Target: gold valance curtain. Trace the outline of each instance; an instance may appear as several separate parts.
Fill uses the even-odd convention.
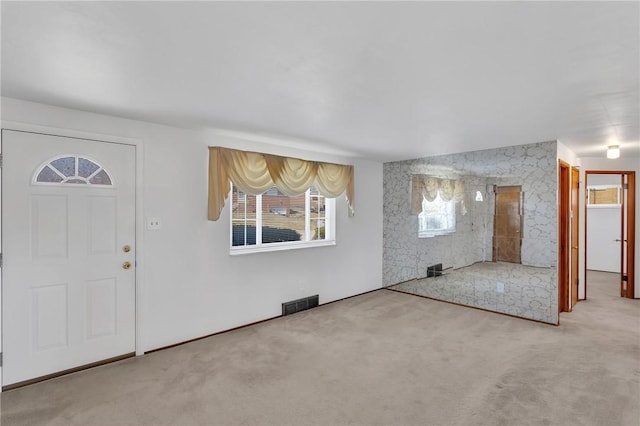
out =
[[[436,177],[425,175],[411,175],[411,214],[419,214],[422,210],[422,204],[423,198],[429,201],[433,201],[439,193],[442,200],[447,201],[453,200],[458,201],[464,201],[464,195],[465,191],[464,182],[461,180],[436,178]]]
[[[214,221],[218,219],[223,208],[229,192],[229,185],[231,181],[241,191],[249,194],[258,195],[275,185],[284,194],[290,196],[301,195],[314,183],[321,195],[334,198],[346,191],[347,200],[349,208],[349,215],[352,216],[354,211],[354,171],[353,166],[302,160],[300,159],[219,147],[209,147],[209,186],[208,219]]]

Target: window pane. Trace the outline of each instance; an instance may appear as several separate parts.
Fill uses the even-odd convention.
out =
[[[65,183],[83,184],[87,184],[87,182],[88,181],[77,178],[71,178],[73,179],[68,179]]]
[[[618,194],[620,190],[616,187],[608,187],[610,188],[595,189],[593,188],[589,189],[589,204],[593,205],[606,204],[619,204]]]
[[[325,228],[326,212],[326,201],[324,196],[320,195],[316,187],[311,185],[310,192],[310,240],[322,240],[326,238]]]
[[[436,198],[431,202],[423,200],[422,206],[423,210],[418,216],[419,232],[419,236],[429,236],[442,235],[455,232],[455,200],[443,201],[438,193]]]
[[[265,251],[279,250],[289,242],[316,241],[333,238],[333,234],[328,221],[334,213],[334,204],[319,194],[316,188],[312,187],[309,192],[294,196],[288,196],[282,193],[274,186],[258,196],[246,195],[232,185],[230,196],[231,234],[231,245],[238,248],[245,247],[250,248],[273,247]],[[305,247],[306,245],[290,244],[295,247]],[[332,209],[327,216],[327,208]],[[274,246],[270,243],[281,243]]]
[[[232,229],[232,245],[235,246],[256,245],[256,229],[255,224],[249,224],[242,222],[234,222]]]
[[[322,219],[318,220],[312,220],[310,224],[311,240],[322,240],[326,239],[326,235],[325,220]]]
[[[262,196],[262,242],[267,243],[291,241],[299,241],[304,234],[305,230],[305,194],[289,197],[279,192],[275,186],[267,191]]]
[[[83,158],[78,158],[78,175],[82,177],[87,178],[99,168],[99,166],[93,162],[87,159]]]
[[[112,185],[112,180],[107,172],[94,162],[82,157],[74,156],[58,157],[53,160],[39,172],[34,182],[41,183],[78,184],[104,185],[108,186]]]
[[[55,160],[51,162],[51,165],[59,171],[65,176],[69,177],[75,175],[75,157],[66,157],[60,158]]]
[[[232,215],[232,246],[256,245],[256,196],[245,194],[233,186],[231,201]]]
[[[108,175],[105,171],[106,170],[102,170],[95,175],[95,176],[90,179],[90,183],[92,184],[101,185],[111,185],[111,181]]]
[[[36,179],[37,182],[45,182],[58,183],[62,181],[63,179],[48,166],[45,166],[42,170],[38,175]]]

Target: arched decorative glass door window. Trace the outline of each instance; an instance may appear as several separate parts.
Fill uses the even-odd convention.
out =
[[[99,164],[95,161],[82,156],[74,155],[66,155],[57,157],[46,162],[34,173],[33,183],[38,184],[69,184],[90,185],[113,186],[113,180],[107,171]]]

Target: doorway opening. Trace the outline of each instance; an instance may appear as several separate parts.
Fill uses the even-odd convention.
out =
[[[585,291],[584,299],[587,299],[589,280],[603,275],[616,276],[613,285],[620,288],[612,288],[611,291],[618,293],[620,297],[635,298],[635,265],[634,261],[635,251],[635,172],[629,171],[585,171],[585,257],[584,261]]]

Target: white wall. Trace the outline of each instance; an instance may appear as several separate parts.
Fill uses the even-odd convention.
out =
[[[621,185],[621,174],[590,174],[588,181],[588,186],[601,185]]]
[[[580,236],[580,291],[579,298],[584,298],[585,291],[584,284],[584,252],[585,248],[584,221],[584,206],[585,198],[584,193],[585,171],[601,170],[614,171],[636,171],[636,228],[635,239],[636,243],[635,262],[636,274],[634,294],[636,298],[640,298],[640,210],[640,158],[625,156],[624,150],[621,154],[621,157],[617,159],[606,159],[604,149],[601,157],[580,157],[581,163],[580,209],[581,213]],[[591,184],[593,175],[590,175],[589,183]]]
[[[572,166],[576,166],[579,160],[575,153],[565,145],[558,141],[557,144],[557,158],[564,161]]]
[[[295,149],[290,146],[271,145],[248,138],[225,136],[213,131],[194,131],[2,98],[2,122],[20,122],[100,134],[140,139],[143,145],[143,215],[162,218],[162,230],[144,232],[143,253],[137,253],[138,266],[142,269],[142,312],[137,312],[142,321],[141,335],[142,349],[146,351],[279,315],[282,302],[314,294],[320,294],[320,304],[379,288],[382,284],[382,164],[363,160]],[[337,246],[233,256],[229,255],[229,216],[227,206],[218,222],[206,221],[208,145],[216,145],[261,151],[321,161],[330,161],[355,165],[356,216],[347,218],[347,207],[342,196],[337,203]]]

